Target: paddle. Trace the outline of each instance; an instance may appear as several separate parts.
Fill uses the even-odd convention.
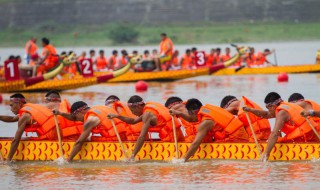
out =
[[[174,116],[172,116],[172,122],[174,137],[176,152],[176,159],[179,159],[179,155],[178,144],[176,131],[176,127],[174,119]]]
[[[0,161],[3,161],[4,160],[2,154],[1,149],[0,151]]]
[[[54,118],[57,132],[59,144],[59,146],[61,157],[64,157],[63,149],[62,145],[62,141],[60,133],[60,130],[58,122],[57,117],[58,116],[54,115]]]
[[[126,151],[125,150],[122,142],[120,136],[116,127],[113,119],[110,119],[114,130],[116,134],[118,140],[124,156],[126,157],[124,158],[128,158],[126,154]]]
[[[278,66],[277,58],[276,54],[276,50],[274,48],[274,57],[275,65],[271,64],[274,66]]]
[[[246,65],[243,65],[235,69],[235,71],[236,73],[246,67]]]
[[[257,139],[256,135],[254,131],[254,129],[251,122],[250,118],[248,114],[249,113],[245,111],[245,114],[249,124],[252,134],[254,138],[255,143],[259,153],[259,157],[261,157],[262,153],[260,146]]]
[[[305,118],[309,125],[312,129],[320,141],[320,136],[318,132],[310,121],[306,116]]]

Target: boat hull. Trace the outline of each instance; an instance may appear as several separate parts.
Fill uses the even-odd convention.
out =
[[[191,159],[193,160],[202,159],[215,159],[238,160],[255,160],[259,159],[258,152],[254,143],[203,143],[195,154]],[[21,141],[17,151],[14,157],[15,160],[22,161],[45,161],[54,160],[60,157],[58,141]],[[293,161],[319,159],[320,147],[320,143],[301,143],[297,144],[289,143],[284,143],[280,144],[276,144],[275,148],[271,151],[270,161]],[[73,159],[78,160],[104,160],[115,161],[122,160],[124,157],[123,153],[118,142],[86,142],[83,146],[81,152]],[[155,142],[146,142],[143,146],[136,158],[139,160],[145,160],[168,161],[175,157],[175,143]],[[0,149],[4,158],[6,158],[10,149],[11,140],[5,139],[0,141]],[[179,143],[179,157],[182,157],[186,153],[190,146],[190,143]],[[71,152],[74,142],[63,142],[63,148],[66,158]],[[124,148],[130,152],[134,147],[134,142],[124,142]],[[266,146],[266,142],[260,145],[263,151]]]

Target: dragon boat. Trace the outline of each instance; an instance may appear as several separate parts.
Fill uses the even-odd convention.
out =
[[[256,145],[253,143],[203,143],[192,158],[190,160],[209,159],[242,160],[259,160],[259,154]],[[297,161],[318,160],[320,155],[320,143],[277,143],[271,153],[269,160],[272,161]],[[47,161],[54,160],[61,157],[58,142],[56,141],[21,141],[19,146],[13,159],[19,161]],[[125,159],[125,155],[129,155],[122,152],[119,142],[85,142],[80,152],[76,155],[75,160],[102,160],[117,161]],[[175,156],[175,144],[165,142],[153,141],[145,143],[136,157],[137,160],[171,161]],[[5,159],[8,155],[11,143],[11,139],[5,138],[0,138],[0,152]],[[179,157],[181,158],[187,151],[192,143],[179,143],[178,146]],[[70,155],[74,142],[63,142],[63,148],[64,156],[66,157]],[[130,152],[134,147],[134,142],[123,142],[125,151]],[[266,147],[266,143],[261,143],[260,145],[263,152]]]

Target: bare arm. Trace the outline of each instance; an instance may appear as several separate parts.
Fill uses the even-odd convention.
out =
[[[134,118],[132,118],[124,116],[112,114],[109,114],[108,117],[110,119],[117,118],[124,122],[128,124],[134,124],[138,123],[142,121],[142,116]]]
[[[14,116],[2,116],[1,114],[0,119],[1,121],[6,122],[17,122],[19,119],[18,115]]]
[[[31,119],[31,115],[27,113],[24,113],[20,119],[19,118],[18,124],[18,128],[15,134],[15,136],[13,140],[12,141],[10,149],[8,156],[7,161],[12,161],[12,159],[18,147],[19,143],[21,139],[21,137],[25,129],[25,127],[29,122],[30,124]]]
[[[277,141],[279,136],[281,135],[281,130],[283,127],[285,122],[287,122],[290,118],[289,114],[285,111],[281,110],[282,111],[279,111],[276,117],[276,121],[275,126],[272,131],[268,139],[268,143],[265,151],[262,156],[263,161],[264,160],[267,160],[269,157],[270,153]]]
[[[134,158],[138,153],[143,145],[145,140],[145,138],[152,123],[156,123],[156,119],[157,119],[155,115],[149,112],[146,112],[142,117],[143,124],[142,129],[139,136],[137,140],[133,151],[131,156],[130,160],[134,160]]]
[[[276,116],[272,114],[268,111],[255,109],[247,107],[243,107],[243,110],[249,112],[250,112],[259,117],[268,119],[273,118]]]
[[[52,111],[54,115],[60,115],[65,118],[71,121],[78,121],[75,116],[71,115],[73,114],[61,112],[57,110],[54,110]]]
[[[320,117],[320,109],[319,111],[309,110],[305,110],[301,112],[301,115],[305,117],[310,116]]]
[[[40,63],[43,63],[45,61],[43,60],[47,60],[46,59],[49,55],[49,51],[47,50],[46,49],[44,57],[41,59],[40,58]]]
[[[210,120],[205,120],[199,125],[197,134],[196,135],[195,139],[192,143],[188,151],[184,157],[183,158],[185,162],[192,156],[193,156],[195,152],[196,152],[200,145],[203,139],[212,128],[214,125],[214,121]]]
[[[81,149],[83,144],[89,136],[91,132],[91,130],[95,127],[100,123],[100,119],[98,117],[92,116],[87,119],[87,120],[84,124],[84,129],[77,141],[75,143],[71,153],[67,161],[72,161],[73,159],[78,153]]]
[[[169,112],[171,115],[176,116],[174,115],[182,117],[183,119],[189,122],[196,122],[198,121],[197,117],[194,117],[190,115],[189,114],[182,111],[174,110],[175,109],[170,109]]]

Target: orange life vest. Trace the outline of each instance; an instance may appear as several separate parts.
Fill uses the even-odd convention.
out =
[[[94,106],[88,110],[84,117],[84,121],[85,123],[89,116],[94,116],[99,117],[100,121],[99,125],[92,130],[93,135],[94,134],[100,134],[101,136],[102,137],[92,136],[91,139],[93,141],[116,141],[117,139],[116,134],[114,130],[110,119],[106,118],[108,114],[117,114],[115,110],[106,106]],[[113,119],[119,134],[122,140],[126,140],[125,134],[126,132],[126,123],[125,123],[120,120],[116,118]]]
[[[284,138],[279,139],[278,141],[283,142],[304,142],[313,141],[317,139],[314,133],[305,118],[300,115],[301,111],[303,111],[303,108],[295,104],[286,102],[282,102],[276,109],[276,115],[279,111],[283,110],[287,112],[290,116],[290,120],[284,123],[284,125],[281,131],[286,134]],[[316,128],[319,125],[313,121],[313,119],[309,119]]]
[[[81,134],[83,130],[83,122],[77,121],[71,121],[61,116],[58,116],[59,126],[61,130],[61,134],[63,139],[70,140],[76,140]],[[71,108],[69,103],[65,98],[60,104],[59,111],[65,113],[70,113]]]
[[[31,124],[26,126],[25,131],[26,133],[31,132],[36,132],[38,136],[37,138],[32,138],[35,140],[56,140],[57,138],[56,127],[54,119],[54,116],[51,110],[46,107],[42,105],[37,104],[33,104],[27,103],[19,110],[19,114],[21,117],[23,113],[28,113],[32,116]],[[37,122],[34,124],[33,120]]]
[[[256,58],[256,63],[254,64],[259,65],[263,65],[266,61],[266,57],[262,52],[258,52]]]
[[[167,56],[171,55],[172,57],[174,46],[174,45],[171,39],[167,37],[166,39],[160,42],[160,54],[165,53],[166,57]],[[168,43],[170,45],[170,49],[168,52]]]
[[[206,65],[209,66],[213,65],[214,64],[215,56],[216,55],[212,54],[214,55],[210,54],[206,57]]]
[[[218,56],[217,54],[215,55],[214,64],[218,64],[221,63],[222,59],[222,56],[219,54]]]
[[[128,61],[127,61],[126,57],[123,57],[123,55],[120,59],[121,66],[125,66],[126,65]]]
[[[99,70],[107,68],[108,63],[105,57],[102,57],[102,59],[99,55],[96,60],[96,68]]]
[[[167,108],[161,104],[154,102],[148,102],[143,109],[143,113],[149,112],[155,115],[157,119],[157,125],[150,128],[149,127],[149,132],[155,132],[159,133],[159,135],[160,139],[164,142],[174,142],[173,129],[172,118]],[[174,118],[175,125],[177,130],[176,129],[178,141],[183,141],[184,137],[180,128],[181,126],[177,118]]]
[[[230,54],[226,54],[222,55],[222,61],[224,62],[230,59],[231,59],[231,58]]]
[[[116,56],[112,55],[109,59],[110,65],[111,63],[111,68],[114,69],[114,68],[117,63],[117,61]]]
[[[29,54],[31,56],[35,54],[36,54],[36,52],[38,48],[36,44],[31,40],[30,40],[26,43],[25,50],[26,54]],[[29,48],[30,45],[30,50]]]
[[[173,57],[172,60],[172,64],[175,66],[179,66],[179,61],[178,57]]]
[[[256,56],[253,54],[251,54],[247,53],[246,55],[245,62],[246,62],[248,66],[252,66],[256,64]]]
[[[44,47],[42,55],[45,56],[46,52],[48,52],[48,56],[47,57],[44,61],[45,64],[47,69],[51,69],[51,68],[55,67],[58,62],[58,58],[56,50],[51,44],[49,44]]]
[[[248,111],[248,115],[250,119],[250,121],[253,127],[255,133],[258,140],[267,140],[271,132],[271,128],[268,119],[265,119],[257,116],[249,112]],[[244,106],[260,110],[262,110],[262,108],[260,106],[243,96],[240,105],[238,114],[238,118],[242,121],[250,138],[249,140],[250,142],[254,142],[254,141],[250,127],[250,126],[245,113],[242,108]]]
[[[310,104],[311,104],[313,110],[318,111],[320,110],[320,105],[317,103],[313,101],[309,100],[306,100],[304,101]],[[320,118],[318,117],[312,117],[313,120],[318,123],[318,130],[320,133]]]
[[[182,124],[185,129],[186,134],[185,141],[186,142],[193,142],[195,138],[197,131],[199,123],[200,122],[189,122],[185,120],[181,117],[179,117],[180,120]],[[183,102],[184,106],[185,106],[186,102]]]
[[[202,106],[198,114],[199,119],[197,120],[202,121],[208,119],[214,121],[214,125],[212,129],[208,134],[212,139],[212,135],[216,141],[221,141],[225,142],[229,141],[233,141],[248,140],[248,135],[245,131],[243,124],[240,120],[233,115],[227,111],[219,107],[208,104],[204,105],[206,106]]]
[[[190,54],[189,56],[186,54],[183,56],[182,69],[188,69],[188,68],[193,66],[194,65],[192,56]]]
[[[137,140],[140,135],[140,134],[143,124],[142,122],[136,124],[130,125],[128,123],[126,132],[127,140],[132,141],[133,141]],[[113,103],[113,109],[120,115],[132,118],[138,117],[134,115],[126,104],[119,101]],[[122,111],[119,111],[119,107],[120,109]]]

